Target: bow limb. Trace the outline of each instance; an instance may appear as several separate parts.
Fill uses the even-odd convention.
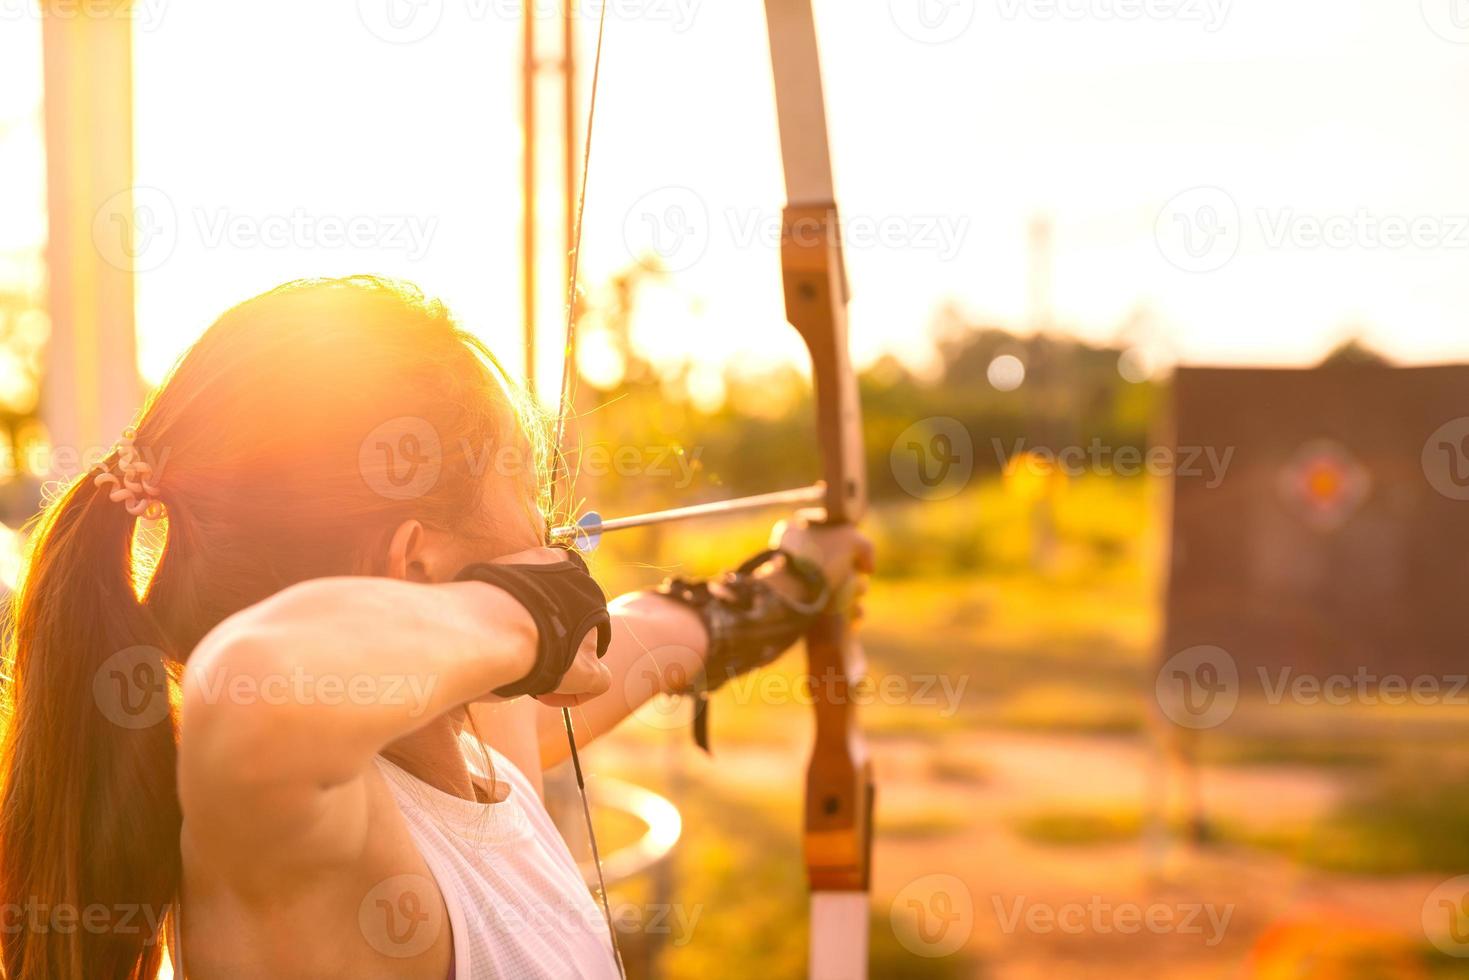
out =
[[[784,212],[781,256],[787,317],[803,338],[811,356],[825,484],[825,522],[852,525],[861,519],[866,506],[866,485],[859,397],[849,355],[846,314],[847,291],[826,124],[826,112],[811,0],[765,0],[788,204]],[[874,787],[866,743],[858,724],[853,697],[864,676],[863,658],[846,612],[836,607],[819,620],[807,635],[808,668],[815,712],[815,738],[807,774],[804,841],[805,860],[812,897],[809,973],[816,980],[850,980],[867,976],[868,901]]]

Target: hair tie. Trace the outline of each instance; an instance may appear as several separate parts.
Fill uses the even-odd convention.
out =
[[[159,488],[153,478],[153,467],[139,457],[134,443],[136,429],[129,427],[114,448],[117,455],[117,474],[108,469],[105,464],[99,464],[100,472],[93,482],[99,488],[111,487],[108,493],[110,501],[122,503],[130,515],[156,520],[163,516],[163,502],[158,498]]]

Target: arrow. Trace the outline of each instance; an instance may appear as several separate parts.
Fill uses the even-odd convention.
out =
[[[574,543],[581,550],[587,551],[596,549],[603,532],[766,509],[823,505],[827,499],[826,485],[819,482],[811,486],[622,517],[605,519],[595,512],[589,512],[575,524],[555,527],[550,532],[551,541],[556,544]]]

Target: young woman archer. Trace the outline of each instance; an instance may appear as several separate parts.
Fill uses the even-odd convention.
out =
[[[115,450],[52,502],[38,521],[7,629],[0,784],[0,961],[10,980],[154,977],[165,946],[188,980],[247,977],[606,977],[618,973],[605,921],[539,799],[541,770],[568,754],[557,708],[576,705],[580,743],[607,731],[654,694],[692,686],[707,689],[779,656],[833,595],[854,596],[869,558],[854,532],[790,526],[776,548],[711,587],[682,581],[608,602],[574,554],[543,548],[542,465],[502,465],[540,457],[535,431],[494,359],[438,305],[401,284],[361,277],[288,284],[227,311],[185,355]],[[137,562],[139,517],[166,516],[166,533],[151,570]]]

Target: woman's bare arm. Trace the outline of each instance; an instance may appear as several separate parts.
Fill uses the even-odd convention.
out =
[[[583,745],[612,729],[658,693],[681,693],[701,674],[708,655],[708,637],[699,615],[686,605],[647,591],[625,594],[609,604],[614,630],[611,646],[603,662],[613,674],[609,692],[572,709],[577,745]],[[861,613],[856,601],[865,587],[859,576],[872,570],[872,544],[853,528],[813,525],[814,513],[778,522],[772,532],[771,546],[818,563],[831,587],[841,590],[855,612]],[[538,745],[543,768],[564,761],[570,755],[561,711],[537,705]],[[807,584],[769,564],[753,573],[771,588],[799,601],[808,594]]]
[[[708,638],[699,617],[692,609],[652,592],[627,593],[609,603],[613,626],[612,640],[603,662],[612,672],[612,686],[607,693],[571,710],[578,744],[583,745],[608,732],[657,694],[681,691],[699,674],[707,651]],[[561,710],[538,705],[537,722],[541,766],[547,768],[565,760],[570,755]]]
[[[359,780],[378,750],[457,707],[527,674],[535,657],[536,625],[521,605],[503,591],[479,582],[427,585],[382,578],[319,579],[294,586],[222,622],[196,648],[184,673],[178,784],[191,846],[261,860],[249,845],[256,840],[273,856],[289,857],[292,841],[308,841],[311,861],[349,859],[364,830],[365,794]]]
[[[697,616],[689,609],[649,591],[625,594],[609,603],[613,629],[611,642],[602,662],[612,674],[609,691],[571,709],[579,746],[611,730],[656,694],[681,690],[700,669],[707,649],[707,636]],[[539,790],[541,770],[563,762],[569,755],[562,711],[528,697],[507,701],[470,705],[475,733],[516,765]]]

